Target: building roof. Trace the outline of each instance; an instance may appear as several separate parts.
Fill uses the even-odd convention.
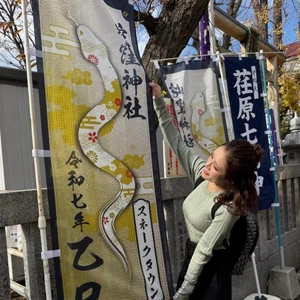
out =
[[[294,42],[294,43],[289,44],[285,46],[286,50],[286,55],[287,59],[290,58],[296,57],[298,56],[298,52],[299,44],[298,42]]]

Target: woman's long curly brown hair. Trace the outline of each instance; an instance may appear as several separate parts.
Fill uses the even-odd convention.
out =
[[[255,171],[259,162],[262,160],[264,151],[258,144],[252,144],[245,140],[233,140],[223,145],[227,153],[227,166],[224,181],[224,191],[215,199],[225,205],[227,205],[229,210],[236,215],[245,215],[257,208],[258,198],[255,184],[256,178]]]

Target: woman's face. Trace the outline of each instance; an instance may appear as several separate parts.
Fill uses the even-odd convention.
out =
[[[207,180],[213,182],[217,185],[221,187],[222,187],[224,181],[227,165],[227,153],[225,149],[225,146],[219,146],[215,151],[211,153],[202,172],[202,177]]]

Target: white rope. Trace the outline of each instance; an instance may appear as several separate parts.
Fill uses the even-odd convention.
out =
[[[195,55],[181,57],[177,57],[167,58],[157,59],[149,60],[154,63],[156,61],[166,61],[170,60],[185,59],[190,58],[190,59],[194,58],[198,58],[208,56],[216,56],[218,52],[214,53],[212,53],[201,55],[203,54]],[[257,52],[248,52],[244,53],[240,52],[225,52],[223,53],[219,53],[219,55],[225,58],[225,56],[239,56],[255,54],[256,56]],[[282,53],[280,54],[285,54],[285,52],[279,52],[273,51],[275,52],[264,52],[264,54],[277,54]]]

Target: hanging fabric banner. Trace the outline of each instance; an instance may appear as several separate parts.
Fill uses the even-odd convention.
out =
[[[257,170],[257,176],[256,187],[259,197],[259,209],[268,209],[274,201],[274,187],[272,175],[270,168],[270,154],[268,140],[268,135],[266,131],[266,123],[263,98],[262,93],[262,87],[259,61],[254,57],[236,58],[238,57],[226,57],[224,62],[225,66],[228,91],[235,137],[237,139],[247,139],[251,144],[258,143],[264,150],[264,158]]]
[[[35,13],[40,22],[40,36],[43,53],[43,71],[44,75],[53,186],[55,199],[50,199],[52,208],[55,213],[58,245],[61,253],[57,277],[62,279],[58,299],[113,299],[170,299],[169,295],[172,290],[166,243],[166,237],[160,189],[160,182],[156,152],[151,150],[155,145],[155,130],[150,128],[154,123],[152,101],[147,93],[149,90],[145,72],[141,64],[137,48],[135,34],[133,4],[123,0],[90,1],[38,0],[39,9]]]
[[[168,94],[172,101],[172,109],[174,113],[174,121],[187,147],[205,159],[209,156],[211,152],[226,141],[225,133],[222,116],[220,108],[220,92],[218,86],[216,66],[212,60],[201,60],[177,63],[169,66],[160,66],[159,71],[161,77],[165,84]],[[169,176],[174,176],[178,175],[174,171],[174,163],[171,162],[175,155],[165,144],[167,151],[165,151],[165,167],[169,172]]]

